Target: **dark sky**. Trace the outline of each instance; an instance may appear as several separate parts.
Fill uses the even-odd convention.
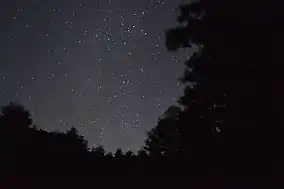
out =
[[[175,26],[178,12],[174,11],[180,2],[176,0],[158,0],[154,1],[144,0],[23,0],[5,0],[1,2],[0,13],[0,104],[5,105],[12,101],[20,102],[32,112],[34,122],[38,127],[51,131],[63,131],[74,125],[85,136],[90,146],[102,144],[107,151],[114,151],[118,146],[125,151],[129,148],[134,151],[140,148],[144,141],[146,130],[155,126],[158,118],[182,93],[183,86],[179,84],[178,79],[182,75],[184,68],[183,62],[188,57],[186,52],[172,53],[167,52],[165,45],[164,30]]]

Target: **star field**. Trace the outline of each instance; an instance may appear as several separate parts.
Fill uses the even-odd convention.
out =
[[[0,6],[1,25],[0,36],[1,43],[0,48],[0,104],[4,105],[12,101],[20,102],[31,111],[35,124],[40,128],[50,131],[63,131],[74,125],[86,138],[90,146],[102,144],[107,151],[113,151],[119,147],[125,150],[130,149],[134,151],[138,150],[143,143],[147,129],[154,127],[160,115],[181,96],[183,87],[177,79],[182,75],[184,67],[183,63],[189,53],[184,51],[174,54],[167,52],[165,45],[164,30],[175,26],[178,2],[170,0],[157,0],[153,1],[145,0],[132,1],[128,0],[80,0],[60,1],[28,0],[24,1],[14,0],[7,1]]]

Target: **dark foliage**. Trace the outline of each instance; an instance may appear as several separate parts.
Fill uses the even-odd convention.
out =
[[[197,51],[193,55],[186,63],[187,68],[181,81],[188,85],[184,91],[184,95],[179,101],[183,108],[179,118],[174,125],[177,127],[180,144],[179,148],[182,167],[190,167],[194,174],[199,174],[267,175],[280,173],[283,167],[281,147],[283,143],[283,132],[281,115],[283,104],[283,95],[282,82],[283,78],[280,73],[283,60],[280,51],[283,40],[283,17],[281,13],[283,9],[283,3],[279,1],[266,1],[256,2],[252,1],[200,0],[180,7],[181,14],[178,19],[180,26],[166,32],[167,46],[170,51],[175,51],[180,48],[196,47]],[[159,133],[167,127],[168,122],[162,126],[158,124],[154,133]],[[151,133],[149,139],[157,138],[160,134],[155,134],[155,138]],[[159,143],[153,141],[152,147]]]
[[[137,155],[130,151],[123,153],[121,149],[117,149],[116,153],[106,153],[102,145],[92,149],[87,149],[87,141],[78,132],[74,127],[64,133],[56,132],[49,132],[39,129],[32,125],[32,121],[30,117],[30,113],[20,104],[12,103],[10,105],[2,107],[0,119],[1,135],[0,139],[1,159],[1,172],[6,175],[36,176],[53,175],[94,175],[103,176],[116,175],[120,176],[125,175],[152,175],[158,173],[153,171],[154,161],[150,160],[148,155],[144,150],[140,150]]]

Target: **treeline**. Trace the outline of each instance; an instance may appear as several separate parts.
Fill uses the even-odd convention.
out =
[[[66,172],[89,173],[104,175],[118,174],[181,175],[272,175],[282,173],[283,167],[283,161],[282,144],[284,144],[282,115],[284,102],[283,78],[282,69],[283,57],[281,53],[283,42],[283,4],[279,1],[264,1],[258,2],[234,0],[230,1],[222,0],[199,0],[187,5],[180,6],[179,26],[165,32],[167,48],[171,51],[175,51],[181,48],[189,48],[194,47],[195,51],[189,60],[185,62],[186,68],[184,76],[180,79],[185,85],[184,95],[178,100],[180,106],[170,107],[158,121],[157,126],[148,132],[148,137],[144,145],[137,155],[129,151],[124,154],[118,149],[114,154],[106,153],[102,147],[89,150],[86,142],[74,128],[64,133],[51,133],[33,128],[28,112],[21,106],[13,104],[2,109],[1,122],[1,156],[5,158],[5,166],[7,171],[40,171],[47,170],[57,173],[61,170]]]
[[[48,132],[37,128],[32,123],[29,112],[21,105],[16,103],[11,103],[7,106],[2,107],[0,119],[1,131],[0,144],[2,164],[1,169],[5,174],[28,175],[47,174],[58,175],[86,175],[118,175],[133,174],[137,175],[150,174],[157,174],[157,170],[162,171],[158,174],[170,174],[165,170],[169,168],[170,164],[161,166],[163,164],[163,158],[159,159],[152,158],[146,150],[142,149],[135,154],[131,151],[123,153],[121,149],[117,149],[115,153],[106,153],[103,147],[99,146],[95,148],[89,149],[86,140],[78,132],[75,127],[65,132]]]

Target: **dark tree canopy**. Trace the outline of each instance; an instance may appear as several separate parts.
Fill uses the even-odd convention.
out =
[[[97,147],[92,149],[92,151],[94,154],[95,155],[99,157],[101,157],[105,156],[106,153],[103,147],[104,146],[99,145],[101,146],[97,146]]]
[[[149,131],[148,132],[148,138],[146,139],[144,148],[148,153],[149,155],[154,157],[167,156],[176,157],[178,152],[179,144],[179,138],[177,125],[176,125],[178,117],[180,112],[180,108],[176,107],[170,107],[165,113],[163,118],[159,119],[158,122],[157,126]]]
[[[5,106],[1,108],[1,123],[4,125],[10,125],[8,126],[12,128],[10,129],[26,129],[32,126],[32,121],[30,117],[31,116],[29,112],[25,109],[25,107],[20,104],[16,103],[11,103],[7,106]]]
[[[167,48],[171,51],[175,51],[181,48],[187,48],[194,47],[195,51],[190,59],[184,63],[187,67],[181,80],[186,86],[183,95],[179,101],[183,108],[177,120],[173,121],[168,114],[158,122],[157,126],[149,132],[146,142],[146,150],[151,154],[160,154],[166,152],[165,141],[170,140],[170,136],[165,135],[163,131],[168,130],[169,125],[176,130],[175,134],[179,140],[179,145],[172,145],[180,151],[179,157],[183,159],[183,168],[187,161],[193,170],[203,172],[228,171],[237,174],[248,174],[252,171],[255,173],[275,170],[277,164],[271,162],[281,159],[279,150],[275,150],[282,142],[279,133],[283,133],[283,129],[279,127],[281,108],[283,104],[281,84],[282,79],[279,72],[283,58],[280,51],[283,40],[283,18],[281,14],[284,5],[279,1],[264,1],[258,2],[214,0],[199,0],[187,5],[180,6],[180,15],[178,19],[180,26],[166,31]]]
[[[118,158],[121,158],[123,155],[123,153],[121,149],[119,148],[118,148],[115,153],[114,156]]]

